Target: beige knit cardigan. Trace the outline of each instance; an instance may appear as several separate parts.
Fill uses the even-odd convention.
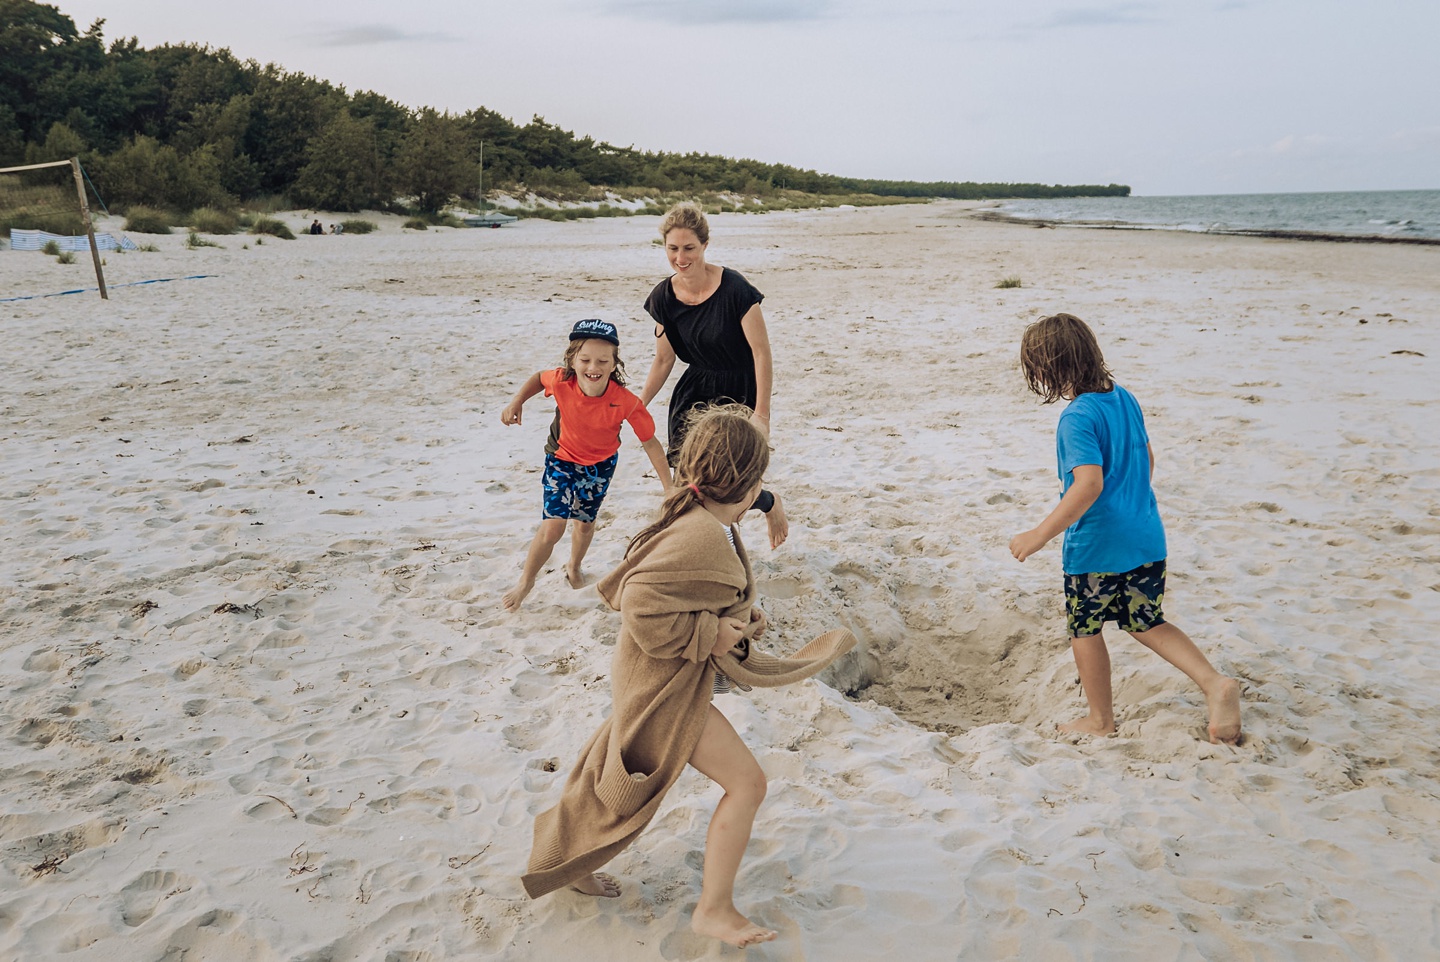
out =
[[[812,676],[853,647],[857,641],[847,630],[827,631],[788,659],[753,651],[742,662],[732,653],[713,657],[720,617],[731,616],[746,622],[756,593],[749,561],[737,533],[733,550],[723,525],[698,505],[634,552],[597,585],[602,598],[622,615],[612,666],[613,711],[583,747],[578,762],[565,783],[559,803],[536,817],[531,857],[522,882],[528,895],[535,899],[599,869],[634,840],[655,815],[665,795],[686,766],[705,726],[716,669],[742,685],[773,687]]]

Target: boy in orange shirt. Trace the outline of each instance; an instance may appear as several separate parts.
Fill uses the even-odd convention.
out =
[[[571,558],[565,569],[567,584],[578,589],[586,583],[580,567],[594,534],[594,524],[618,461],[620,423],[629,422],[656,471],[664,490],[669,491],[671,476],[664,449],[656,439],[654,421],[638,397],[625,388],[624,366],[618,352],[619,338],[613,323],[589,318],[574,324],[562,367],[533,374],[500,413],[504,425],[520,425],[523,403],[542,391],[556,401],[560,431],[546,448],[542,521],[528,551],[519,581],[501,600],[506,611],[517,610],[569,524],[571,528]]]

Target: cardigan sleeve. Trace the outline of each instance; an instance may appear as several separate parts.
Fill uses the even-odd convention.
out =
[[[683,658],[692,662],[701,662],[708,659],[717,641],[719,620],[717,614],[709,609],[687,610],[676,602],[685,595],[683,584],[667,583],[660,584],[630,581],[622,589],[620,609],[623,622],[633,640],[646,654],[659,659]]]

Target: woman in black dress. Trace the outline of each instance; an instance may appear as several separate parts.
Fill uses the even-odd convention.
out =
[[[668,421],[668,452],[672,466],[684,438],[686,416],[695,406],[736,401],[753,409],[753,422],[769,437],[773,366],[768,336],[760,304],[764,297],[738,272],[705,261],[709,235],[708,222],[701,209],[691,204],[678,204],[667,213],[660,227],[667,259],[674,273],[655,287],[644,306],[656,323],[657,351],[640,397],[647,406],[664,386],[678,358],[687,365],[670,397]],[[778,547],[788,537],[788,524],[778,496],[763,490],[753,506],[765,513],[771,548]]]

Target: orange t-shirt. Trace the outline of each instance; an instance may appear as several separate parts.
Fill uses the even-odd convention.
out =
[[[565,380],[563,367],[539,374],[546,396],[554,398],[559,412],[560,424],[559,442],[554,454],[563,459],[579,465],[593,465],[614,455],[620,447],[619,431],[622,422],[628,421],[641,443],[649,440],[655,436],[655,425],[652,417],[636,395],[612,380],[607,381],[605,393],[596,398],[585,394],[576,379]]]

